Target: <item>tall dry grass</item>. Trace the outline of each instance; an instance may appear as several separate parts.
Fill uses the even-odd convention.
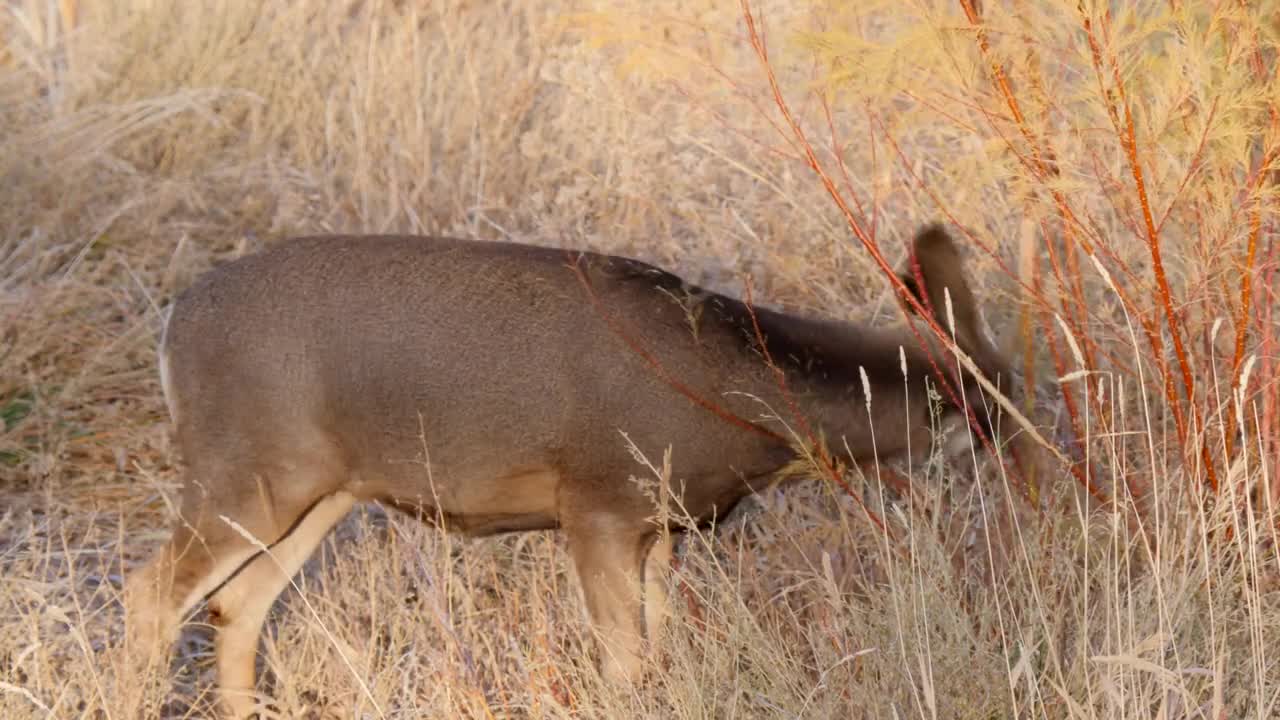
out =
[[[898,314],[874,255],[895,266],[916,226],[941,217],[963,229],[988,322],[1021,368],[1026,412],[1067,462],[1029,474],[1016,467],[905,467],[910,493],[883,492],[888,475],[849,479],[891,531],[878,530],[838,486],[818,479],[757,498],[754,511],[685,541],[673,583],[674,619],[649,683],[630,692],[603,686],[588,656],[592,647],[554,535],[462,542],[374,508],[343,525],[277,613],[263,652],[281,717],[830,717],[1271,718],[1280,706],[1277,418],[1276,3],[924,2],[795,3],[447,2],[9,2],[0,7],[0,318],[0,717],[119,717],[134,702],[168,718],[204,715],[211,686],[209,634],[196,625],[181,639],[170,678],[122,677],[101,652],[120,632],[119,579],[163,538],[178,480],[152,361],[159,309],[202,269],[290,234],[324,231],[444,233],[596,248],[643,257],[735,294],[750,273],[757,298],[794,309],[878,321]],[[1034,496],[1005,576],[992,586],[951,561],[984,560],[985,514],[1008,493]],[[660,479],[663,448],[643,448],[637,479]]]

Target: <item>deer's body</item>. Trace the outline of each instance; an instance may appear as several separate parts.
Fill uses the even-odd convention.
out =
[[[695,516],[710,518],[769,481],[796,457],[780,421],[766,417],[769,406],[787,421],[792,401],[811,425],[864,461],[929,447],[925,378],[933,371],[914,333],[883,331],[753,309],[736,300],[700,290],[657,268],[629,259],[521,245],[403,237],[330,237],[295,240],[213,270],[174,302],[161,350],[161,374],[186,472],[179,523],[169,544],[129,582],[130,629],[137,647],[166,648],[183,612],[207,595],[221,626],[218,639],[219,681],[228,713],[244,717],[253,708],[254,656],[262,623],[276,596],[329,529],[357,502],[379,500],[468,534],[558,528],[565,530],[590,614],[601,632],[603,668],[614,675],[635,676],[644,628],[659,621],[661,584],[651,581],[670,551],[653,522],[654,502],[629,478],[642,474],[626,442],[655,455],[670,446],[684,507]],[[990,375],[1002,368],[973,327],[971,302],[950,241],[934,228],[916,241],[926,288],[938,303],[945,284],[957,301],[958,341]],[[867,416],[860,367],[871,381],[875,436]],[[272,546],[273,562],[220,515]],[[785,392],[760,350],[758,338],[787,377]],[[972,378],[963,379],[963,396],[977,403]],[[909,379],[902,377],[899,347],[906,353]]]

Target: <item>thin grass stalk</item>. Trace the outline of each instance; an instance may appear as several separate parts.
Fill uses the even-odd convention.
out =
[[[785,372],[776,364],[768,348],[754,309],[752,285],[748,279],[744,286],[744,301],[750,318],[757,343],[767,366],[774,375],[776,383],[781,392],[795,421],[800,427],[809,445],[817,456],[823,469],[840,488],[857,503],[864,513],[883,534],[896,541],[895,535],[890,531],[877,513],[865,504],[860,495],[854,491],[845,481],[842,474],[796,402],[787,382]]]
[[[1277,306],[1280,302],[1280,260],[1277,254],[1277,244],[1272,237],[1262,271],[1261,293],[1265,296],[1259,308],[1265,308],[1264,312],[1259,313],[1260,329],[1259,353],[1261,360],[1261,374],[1262,412],[1259,430],[1259,447],[1265,464],[1267,458],[1271,458],[1270,487],[1271,508],[1280,507],[1280,382],[1277,378],[1277,357],[1280,347],[1277,337],[1280,319],[1277,315]],[[1276,518],[1276,524],[1280,529],[1280,518]]]

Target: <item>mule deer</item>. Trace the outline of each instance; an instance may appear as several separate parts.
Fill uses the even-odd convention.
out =
[[[618,430],[641,448],[671,448],[683,506],[694,517],[710,518],[776,478],[798,455],[778,417],[766,417],[761,406],[798,408],[810,425],[848,448],[861,463],[929,446],[931,423],[926,381],[942,368],[956,392],[947,396],[951,413],[973,407],[986,434],[992,430],[975,376],[957,370],[928,331],[882,330],[773,312],[689,285],[666,271],[631,259],[515,244],[406,237],[316,237],[294,240],[227,264],[205,275],[173,303],[159,354],[160,376],[186,470],[178,518],[168,543],[126,583],[129,646],[154,661],[164,656],[184,614],[206,596],[217,626],[216,661],[223,712],[242,718],[255,710],[255,657],[261,628],[274,600],[331,528],[360,501],[379,501],[470,535],[557,528],[564,530],[590,617],[599,633],[602,671],[610,678],[637,678],[646,634],[656,630],[664,600],[659,575],[670,555],[670,536],[654,524],[654,500],[629,480],[637,467]],[[913,243],[919,270],[907,284],[934,313],[953,305],[956,343],[991,381],[1006,376],[1005,365],[977,328],[975,305],[952,240],[940,227],[929,227]],[[873,424],[864,405],[863,370],[873,392]],[[222,515],[271,547],[269,558]]]

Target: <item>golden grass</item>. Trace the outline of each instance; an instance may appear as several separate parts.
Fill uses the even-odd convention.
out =
[[[793,309],[883,321],[896,315],[890,293],[862,240],[896,265],[919,224],[943,217],[964,230],[987,319],[1029,380],[1028,414],[1111,504],[1076,505],[1078,476],[1054,466],[1036,478],[1059,501],[1025,519],[1006,576],[992,587],[951,562],[983,564],[984,513],[1020,481],[1016,474],[938,464],[905,468],[910,494],[881,493],[889,477],[852,478],[894,537],[870,526],[854,498],[819,480],[759,496],[756,511],[686,540],[672,588],[676,614],[649,683],[629,693],[601,684],[566,563],[552,534],[463,542],[373,508],[344,524],[276,613],[264,654],[281,717],[573,717],[1270,718],[1280,713],[1280,595],[1276,275],[1277,3],[1089,2],[755,2],[778,94],[749,42],[738,3],[371,1],[300,3],[9,1],[0,8],[0,640],[0,717],[116,717],[134,700],[165,717],[201,716],[209,710],[211,642],[197,623],[181,639],[170,678],[119,677],[101,652],[120,633],[119,578],[164,538],[177,478],[153,361],[159,309],[204,268],[291,234],[324,231],[443,233],[602,249],[654,260],[706,285],[740,294],[748,272],[758,299]],[[642,448],[656,463],[636,474],[655,481],[663,448]],[[778,112],[785,102],[803,137]]]

